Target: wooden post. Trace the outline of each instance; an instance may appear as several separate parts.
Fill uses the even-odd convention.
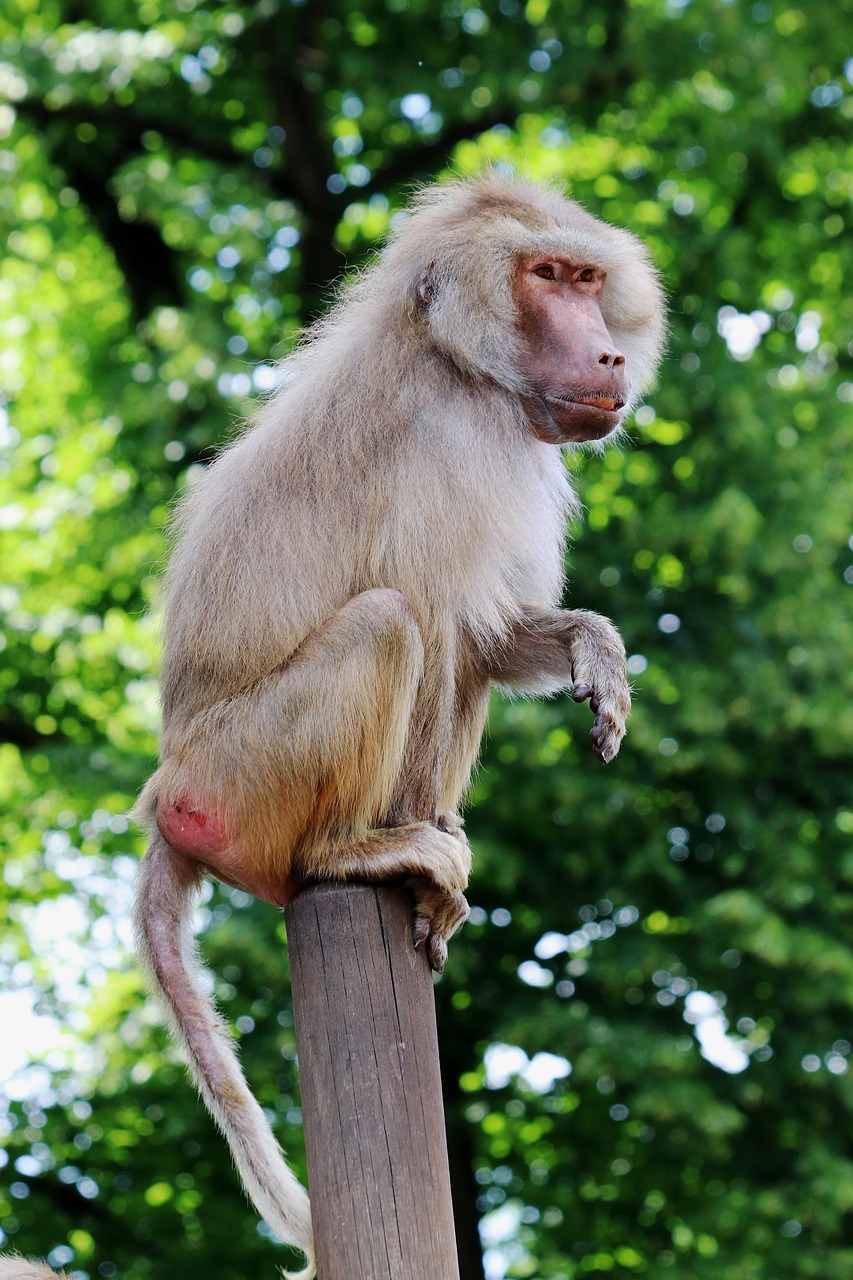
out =
[[[320,883],[306,888],[288,906],[286,914],[310,1191],[319,1280],[459,1280],[454,1232],[431,973],[425,955],[413,949],[411,895],[402,887]]]

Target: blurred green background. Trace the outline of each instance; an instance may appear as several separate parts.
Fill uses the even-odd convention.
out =
[[[852,1085],[853,921],[853,529],[850,198],[853,193],[851,0],[614,0],[321,0],[202,4],[186,0],[5,0],[0,16],[0,381],[2,580],[0,1059],[3,1075],[0,1241],[90,1277],[270,1277],[288,1259],[244,1205],[226,1153],[144,996],[129,948],[127,908],[140,841],[123,816],[153,760],[157,722],[155,625],[148,619],[173,499],[276,378],[272,363],[330,296],[330,282],[371,255],[414,182],[492,162],[558,180],[598,215],[630,227],[649,243],[671,293],[672,334],[658,389],[636,414],[626,446],[570,462],[587,512],[570,548],[570,601],[611,615],[624,631],[637,695],[630,733],[616,764],[601,770],[588,747],[589,712],[568,702],[495,704],[467,824],[476,853],[471,915],[437,991],[463,1280],[643,1276],[677,1280],[849,1280],[853,1272]],[[222,1007],[236,1028],[248,1075],[301,1174],[305,1175],[284,929],[273,908],[216,888],[198,916]]]

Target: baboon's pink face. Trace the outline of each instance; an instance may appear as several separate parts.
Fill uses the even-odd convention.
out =
[[[523,368],[536,394],[536,408],[530,425],[539,438],[549,443],[584,442],[603,438],[618,426],[627,395],[625,358],[616,347],[608,331],[601,310],[600,301],[606,274],[598,265],[574,262],[555,256],[529,258],[519,263],[513,283],[519,326],[522,336]]]

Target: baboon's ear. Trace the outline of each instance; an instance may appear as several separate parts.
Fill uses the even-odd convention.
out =
[[[436,290],[434,275],[435,262],[433,261],[426,265],[421,271],[418,281],[417,290],[419,299],[424,306],[429,306],[435,298]]]

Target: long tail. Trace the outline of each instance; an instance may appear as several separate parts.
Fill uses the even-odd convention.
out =
[[[308,1195],[288,1166],[261,1108],[246,1083],[231,1037],[211,997],[206,995],[198,980],[202,967],[190,926],[191,911],[200,876],[191,863],[180,856],[156,833],[141,865],[136,890],[134,922],[138,954],[151,986],[163,999],[173,1035],[187,1053],[191,1074],[207,1106],[226,1139],[245,1188],[256,1208],[280,1239],[305,1253],[308,1265],[298,1273],[284,1273],[285,1280],[312,1280],[316,1273]]]

